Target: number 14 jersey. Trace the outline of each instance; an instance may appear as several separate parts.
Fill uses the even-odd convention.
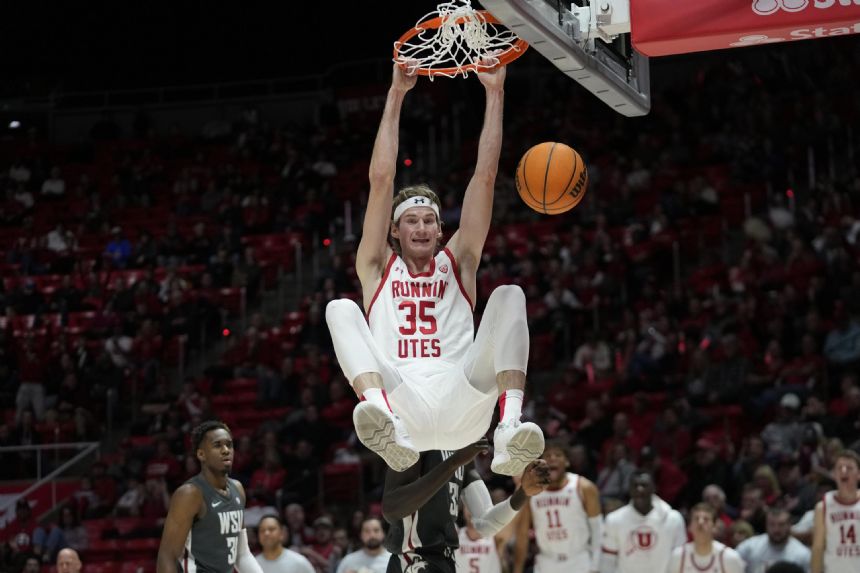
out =
[[[843,503],[836,496],[837,491],[831,491],[826,493],[823,499],[823,508],[826,537],[824,557],[824,572],[829,573],[857,573],[860,569],[860,544],[857,539],[860,534],[860,500],[856,500],[852,503]]]
[[[437,360],[450,364],[458,362],[465,354],[474,339],[472,304],[460,281],[459,270],[451,252],[446,247],[434,257],[427,272],[412,275],[401,257],[392,253],[367,312],[369,326],[374,339],[393,365],[404,371],[427,368],[428,360]]]

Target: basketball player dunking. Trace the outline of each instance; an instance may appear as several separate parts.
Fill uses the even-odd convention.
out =
[[[717,521],[717,511],[708,503],[698,503],[691,509],[689,530],[694,540],[679,547],[675,548],[671,557],[667,573],[744,573],[745,564],[738,552],[713,539]]]
[[[516,538],[513,573],[523,573],[529,543],[529,530],[533,526],[538,549],[534,569],[535,573],[585,573],[600,571],[602,532],[602,516],[598,489],[589,479],[567,471],[570,464],[565,449],[559,445],[548,445],[542,457],[548,464],[550,484],[545,491],[531,498],[530,502],[517,518]]]
[[[459,543],[456,521],[458,516],[460,499],[471,514],[473,527],[483,537],[491,539],[514,518],[531,496],[541,492],[547,486],[549,479],[545,462],[538,460],[529,465],[523,473],[520,485],[511,497],[493,506],[488,489],[476,471],[472,459],[488,448],[488,442],[485,438],[476,443],[456,451],[423,451],[418,462],[403,472],[387,470],[382,501],[383,516],[391,524],[385,545],[392,554],[387,573],[456,573],[455,556]]]
[[[860,571],[860,496],[858,492],[858,479],[860,479],[860,456],[852,450],[845,450],[837,456],[832,474],[837,484],[837,490],[826,493],[815,509],[811,567],[812,573],[855,573]]]
[[[158,553],[157,573],[178,573],[180,560],[182,573],[231,573],[234,568],[240,573],[262,573],[260,566],[250,551],[244,521],[245,492],[241,483],[228,477],[233,458],[233,439],[226,425],[217,421],[206,421],[192,430],[192,443],[201,467],[200,473],[178,488],[172,496]]]
[[[465,191],[459,229],[441,250],[440,202],[436,194],[425,185],[404,188],[392,199],[398,148],[399,116],[404,97],[417,81],[396,64],[374,147],[369,170],[370,192],[356,262],[367,319],[352,300],[334,300],[327,306],[326,317],[340,366],[360,399],[353,416],[358,438],[370,449],[378,453],[391,468],[401,472],[418,461],[419,451],[460,449],[484,436],[490,424],[497,397],[500,405],[500,422],[494,433],[493,472],[517,476],[543,452],[543,434],[535,424],[519,422],[525,382],[529,342],[524,292],[517,286],[501,286],[491,294],[475,337],[473,315],[476,292],[476,274],[491,221],[494,185],[502,139],[504,67],[477,74],[486,91],[486,106],[475,171]]]

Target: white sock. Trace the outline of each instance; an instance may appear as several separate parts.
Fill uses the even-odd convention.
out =
[[[519,389],[508,389],[500,397],[499,402],[501,411],[500,415],[502,423],[510,421],[519,421],[524,397],[524,391]]]
[[[388,403],[386,394],[384,389],[379,388],[367,388],[362,395],[362,399],[367,401],[388,412],[392,411]]]

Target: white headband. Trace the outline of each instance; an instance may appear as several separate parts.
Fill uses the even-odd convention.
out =
[[[413,207],[428,207],[433,210],[438,220],[440,215],[439,212],[439,208],[430,198],[423,196],[415,196],[407,199],[398,205],[393,214],[393,221],[398,221],[399,219],[406,210]]]

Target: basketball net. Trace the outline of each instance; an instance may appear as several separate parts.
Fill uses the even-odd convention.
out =
[[[394,61],[411,73],[428,76],[431,80],[438,75],[452,78],[460,75],[467,78],[469,72],[488,71],[514,60],[526,50],[529,45],[499,23],[489,12],[473,10],[470,0],[454,0],[439,4],[436,10],[424,16],[394,44]]]

